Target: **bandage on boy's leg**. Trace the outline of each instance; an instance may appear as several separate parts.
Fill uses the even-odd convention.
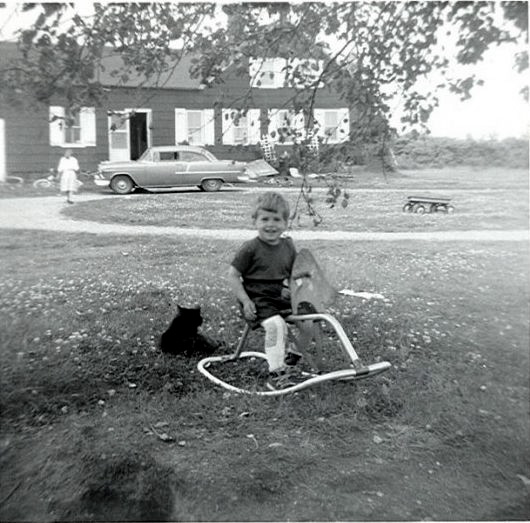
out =
[[[287,326],[283,318],[279,315],[275,315],[262,321],[261,325],[265,328],[265,354],[269,367],[269,371],[272,372],[282,369],[284,367],[285,349],[288,331]]]

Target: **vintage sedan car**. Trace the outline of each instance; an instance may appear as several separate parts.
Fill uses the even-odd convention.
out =
[[[228,160],[219,160],[208,151],[200,147],[177,145],[175,146],[160,146],[148,148],[137,161],[104,161],[100,163],[94,181],[98,186],[109,186],[115,192],[119,194],[127,194],[138,188],[164,188],[198,186],[202,191],[218,191],[224,183],[241,183],[250,182],[255,177],[247,167],[247,163]]]

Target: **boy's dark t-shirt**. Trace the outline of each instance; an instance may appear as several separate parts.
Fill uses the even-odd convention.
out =
[[[270,245],[257,237],[252,240],[245,242],[236,254],[232,262],[232,264],[241,274],[245,282],[249,280],[276,281],[280,281],[289,278],[296,254],[294,244],[290,238],[280,238],[280,242],[276,245]]]
[[[296,255],[294,244],[290,238],[280,238],[280,242],[276,245],[270,245],[257,237],[252,240],[245,242],[236,254],[232,262],[232,266],[241,273],[244,287],[250,299],[255,303],[257,311],[257,319],[252,326],[257,326],[261,321],[271,316],[281,313],[286,313],[290,307],[290,301],[282,296],[283,280],[290,277],[291,271]]]

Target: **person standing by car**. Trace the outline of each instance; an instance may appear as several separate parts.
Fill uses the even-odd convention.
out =
[[[66,149],[63,157],[60,159],[57,170],[60,178],[60,191],[66,193],[66,201],[73,205],[72,194],[77,191],[78,185],[77,174],[80,170],[78,160],[72,156],[72,149]]]

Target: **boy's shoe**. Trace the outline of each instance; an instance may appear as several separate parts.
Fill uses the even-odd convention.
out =
[[[284,361],[287,366],[295,366],[300,360],[302,358],[302,354],[299,353],[292,350],[289,350],[287,353]]]
[[[281,370],[277,372],[272,372],[269,374],[269,378],[266,385],[269,390],[282,390],[294,386],[307,380],[308,378],[301,373],[297,372],[293,369],[286,368]]]

